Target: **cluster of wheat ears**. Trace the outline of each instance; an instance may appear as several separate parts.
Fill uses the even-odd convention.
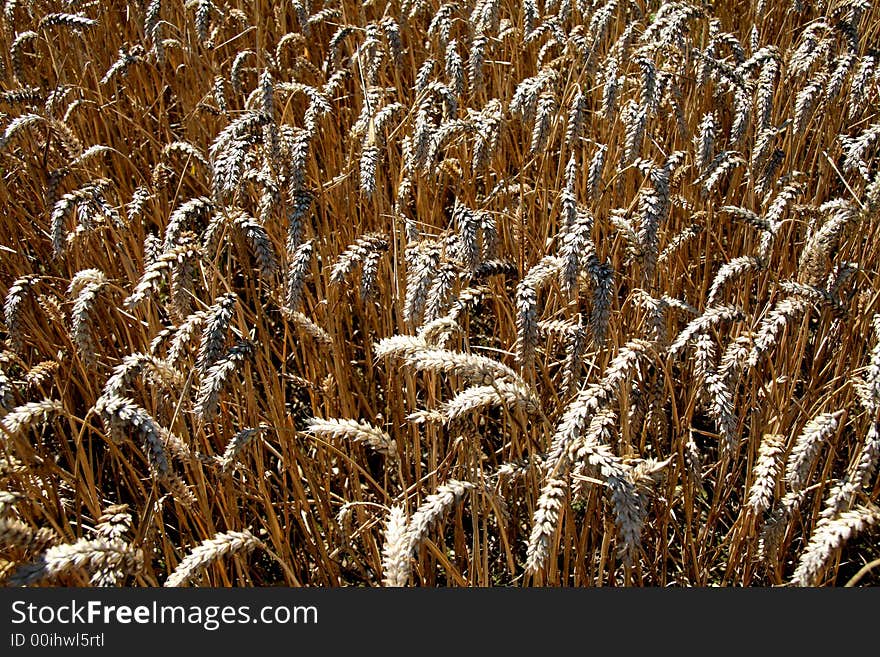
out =
[[[0,35],[0,296],[0,580],[9,585],[285,585],[562,586],[852,585],[878,582],[880,414],[880,10],[868,0],[743,0],[715,3],[644,0],[288,1],[246,0],[5,0]]]

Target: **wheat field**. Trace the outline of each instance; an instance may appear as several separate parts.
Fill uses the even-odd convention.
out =
[[[880,583],[880,166],[880,8],[867,0],[660,2],[653,0],[403,0],[390,2],[221,0],[5,0],[2,13],[0,119],[0,580],[9,586],[862,586]]]

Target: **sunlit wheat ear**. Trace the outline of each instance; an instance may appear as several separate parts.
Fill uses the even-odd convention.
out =
[[[357,265],[361,265],[362,280],[361,291],[361,298],[367,298],[371,294],[379,259],[383,253],[388,250],[389,244],[387,236],[383,234],[371,234],[363,235],[347,248],[337,259],[331,271],[330,277],[331,283],[342,284],[350,275]]]
[[[328,332],[302,312],[298,311],[291,313],[282,308],[282,316],[293,324],[311,338],[321,344],[328,345],[332,347],[334,343],[334,339]]]
[[[803,135],[809,122],[817,108],[821,98],[827,79],[827,73],[824,71],[820,71],[810,79],[806,85],[795,97],[794,115],[793,119],[794,123],[794,132],[799,135]]]
[[[370,196],[376,191],[376,174],[377,168],[380,158],[380,149],[374,145],[367,145],[362,148],[360,159],[360,188],[366,196]]]
[[[709,332],[703,332],[698,334],[694,340],[694,346],[692,354],[693,369],[693,373],[700,390],[705,392],[705,384],[708,378],[715,373],[717,356],[715,339]]]
[[[761,172],[765,171],[772,153],[775,146],[778,133],[775,127],[761,129],[756,136],[754,145],[749,156],[750,165],[752,172]],[[762,172],[758,177],[759,182],[764,176]],[[762,189],[767,185],[761,184]]]
[[[880,459],[880,421],[873,421],[870,425],[866,436],[855,463],[849,470],[841,481],[836,482],[831,488],[826,498],[825,505],[819,515],[824,518],[833,518],[844,511],[849,510],[860,488],[866,488],[870,487]]]
[[[601,409],[605,408],[617,399],[623,382],[650,352],[650,344],[642,340],[632,340],[623,346],[608,366],[600,382],[591,384],[585,389],[580,391],[574,400],[567,406],[555,429],[547,459],[548,468],[552,471],[572,445],[578,444],[594,417]]]
[[[374,345],[374,353],[376,358],[379,359],[386,357],[399,357],[404,358],[412,356],[421,351],[433,348],[434,345],[429,344],[424,337],[407,335],[399,335],[386,338],[384,338]]]
[[[669,347],[669,355],[675,355],[685,347],[696,336],[709,330],[718,324],[726,322],[734,322],[744,319],[744,314],[737,308],[730,306],[714,306],[705,310],[703,314],[690,322],[679,334]]]
[[[477,213],[482,237],[482,241],[480,253],[480,264],[472,271],[475,277],[482,275],[489,274],[495,266],[502,268],[511,264],[498,259],[499,238],[498,229],[498,224],[492,213],[481,211]],[[488,269],[483,270],[486,273],[481,273],[480,267],[485,264]]]
[[[752,483],[749,489],[746,505],[757,515],[769,509],[772,504],[775,494],[777,482],[782,468],[782,459],[784,451],[784,436],[773,434],[765,434],[760,444],[758,456],[752,472]]]
[[[407,536],[406,531],[408,520],[403,506],[393,505],[390,509],[384,532],[384,540],[382,551],[383,585],[387,587],[404,587],[408,582],[411,567],[409,561],[411,556],[407,551]]]
[[[718,298],[723,286],[728,283],[735,280],[751,271],[758,271],[761,267],[760,261],[756,258],[749,256],[741,256],[733,259],[721,266],[712,282],[707,298],[706,302],[708,306],[716,305]]]
[[[843,410],[832,413],[822,413],[808,422],[797,439],[788,457],[785,474],[789,490],[796,492],[805,488],[808,482],[808,477],[815,463],[823,443],[837,431],[839,420],[843,414]]]
[[[528,541],[525,568],[527,573],[534,573],[540,570],[548,560],[551,541],[559,526],[561,511],[567,496],[568,485],[564,479],[549,478],[544,485],[541,491],[533,518],[531,534]]]
[[[176,310],[182,312],[189,303],[190,298],[189,289],[192,284],[192,275],[194,275],[193,263],[200,258],[201,253],[197,246],[193,245],[190,239],[184,239],[182,243],[163,253],[145,269],[144,273],[132,292],[122,303],[127,308],[134,308],[143,303],[150,298],[167,275],[177,285],[171,285],[179,295],[174,302]]]
[[[192,579],[199,575],[210,565],[223,557],[238,554],[244,554],[264,545],[249,530],[242,531],[231,531],[218,533],[212,538],[204,541],[193,549],[177,566],[164,583],[163,587],[179,587],[187,585]]]
[[[132,516],[129,510],[129,504],[114,504],[106,507],[101,514],[95,527],[97,535],[108,540],[120,539],[131,529],[132,523]]]
[[[419,245],[408,248],[405,255],[407,267],[406,289],[403,312],[405,320],[412,327],[421,324],[428,293],[440,264],[441,252],[439,245],[431,243],[424,246]]]
[[[131,66],[144,61],[144,57],[146,53],[142,45],[136,44],[127,49],[123,48],[119,49],[117,58],[101,79],[100,84],[107,85],[115,78],[125,78],[127,75]]]
[[[95,404],[95,410],[100,416],[111,439],[120,443],[133,433],[142,439],[142,450],[152,470],[159,482],[167,486],[178,500],[187,505],[194,503],[193,495],[172,468],[165,446],[168,430],[160,426],[146,410],[129,399],[113,395],[102,395]]]
[[[626,129],[624,150],[621,162],[621,166],[625,166],[631,164],[640,156],[648,119],[648,110],[644,107],[640,107],[632,101],[623,109],[622,116]]]
[[[18,567],[6,581],[8,586],[25,586],[47,580],[53,580],[72,571],[84,572],[90,575],[99,571],[116,570],[129,574],[139,573],[143,566],[143,552],[116,538],[111,540],[99,539],[81,539],[71,544],[57,545],[46,550],[36,561]]]
[[[469,111],[474,128],[473,133],[474,140],[473,155],[471,163],[472,173],[476,174],[487,168],[498,148],[501,129],[504,121],[503,112],[503,107],[498,99],[490,99],[479,114],[474,113]]]
[[[184,230],[196,228],[197,224],[206,221],[214,210],[214,203],[208,197],[201,196],[191,199],[179,205],[171,214],[165,227],[165,241],[164,250],[168,251],[177,246],[180,235]]]
[[[588,484],[583,477],[585,472],[596,470],[605,477],[622,473],[622,461],[612,453],[611,446],[616,440],[620,422],[617,413],[609,407],[603,407],[592,416],[585,431],[563,449],[568,450],[559,456],[552,446],[544,466],[554,466],[552,472],[558,474],[560,469],[570,467],[572,474],[572,488],[574,493],[581,495]],[[569,460],[571,464],[566,464],[564,457]]]
[[[606,144],[599,144],[596,149],[592,157],[588,168],[587,185],[588,194],[591,199],[596,200],[598,195],[604,169],[608,148]]]
[[[14,395],[13,390],[14,388],[12,382],[0,366],[0,415],[6,411],[10,410],[14,404]]]
[[[520,376],[510,368],[499,361],[479,355],[433,348],[426,348],[405,352],[404,361],[407,366],[419,371],[444,372],[465,378],[469,381],[477,384],[490,385],[497,379],[505,379],[527,387]]]
[[[458,51],[458,47],[457,40],[453,39],[447,43],[445,54],[445,71],[448,84],[455,95],[460,96],[464,89],[464,65],[461,56]]]
[[[880,123],[874,123],[867,127],[857,137],[840,136],[840,140],[844,150],[843,171],[848,172],[857,172],[867,181],[871,176],[871,171],[868,162],[868,155],[876,142],[880,139]]]
[[[24,347],[24,337],[21,325],[23,305],[26,297],[38,280],[38,276],[28,275],[15,280],[9,288],[4,303],[4,318],[9,344],[13,351],[21,353]]]
[[[475,27],[477,31],[485,33],[494,33],[498,31],[500,19],[500,4],[499,0],[478,0],[475,4],[470,16],[470,21]]]
[[[286,307],[289,312],[296,312],[301,304],[303,287],[308,274],[314,248],[312,240],[299,245],[289,256],[290,262],[288,266],[286,285]]]
[[[237,432],[228,442],[223,454],[217,458],[217,462],[220,466],[223,472],[229,472],[234,468],[235,464],[247,446],[251,444],[261,432],[265,431],[269,427],[262,425],[259,427],[247,427]]]
[[[777,302],[763,320],[758,328],[748,360],[748,365],[753,368],[757,366],[762,359],[779,341],[783,332],[787,326],[801,320],[811,306],[810,302],[799,296],[792,296]]]
[[[559,272],[562,262],[560,257],[550,255],[545,257],[533,266],[517,286],[516,299],[516,314],[517,334],[516,347],[517,359],[521,365],[527,366],[533,361],[538,340],[537,294],[540,288]]]
[[[31,30],[25,30],[15,35],[11,42],[9,52],[13,75],[18,82],[22,84],[26,82],[26,77],[23,59],[27,46],[41,38],[39,34]],[[5,143],[0,138],[0,148]]]
[[[647,311],[647,321],[650,327],[649,334],[650,338],[662,346],[668,344],[667,317],[669,309],[679,310],[691,315],[697,315],[698,311],[686,303],[664,294],[659,298],[654,297],[642,289],[635,289],[632,297],[635,304]]]
[[[74,276],[68,289],[68,295],[75,297],[72,312],[71,338],[85,364],[93,364],[95,354],[95,345],[92,318],[98,294],[108,281],[102,271],[95,269],[86,269],[78,272]]]
[[[206,311],[199,311],[189,315],[178,327],[171,327],[170,336],[170,342],[166,358],[166,361],[169,367],[176,368],[186,354],[190,344],[194,341],[194,336],[200,333],[203,325],[207,316]],[[151,352],[155,353],[160,345],[154,341],[151,345]]]
[[[262,128],[271,120],[264,112],[248,111],[225,127],[213,141],[209,149],[209,156],[212,167],[212,190],[213,200],[217,202],[238,190],[252,158],[252,152],[258,143],[262,141]],[[300,169],[304,162],[299,162]]]
[[[160,370],[165,369],[165,364],[151,355],[138,352],[125,356],[122,361],[114,367],[103,388],[102,395],[106,397],[116,396],[121,397],[126,396],[136,379],[147,370],[153,368]]]
[[[461,331],[461,327],[456,320],[455,316],[450,314],[425,323],[419,330],[417,334],[417,339],[423,341],[424,346],[438,347],[443,348],[454,334]]]
[[[128,219],[130,223],[143,216],[147,202],[152,198],[152,194],[147,187],[140,186],[133,191],[131,199],[125,208]]]
[[[566,146],[571,149],[575,148],[583,135],[587,108],[588,97],[582,93],[582,91],[578,86],[569,104],[567,126],[566,124],[565,140]]]
[[[632,235],[628,235],[628,239],[635,238],[630,244],[633,249],[634,260],[638,263],[642,271],[642,277],[647,282],[652,281],[656,267],[656,261],[659,255],[659,232],[660,226],[668,212],[668,204],[652,187],[641,191],[638,197],[638,222]]]
[[[439,486],[436,492],[427,497],[410,518],[405,531],[405,548],[402,553],[414,558],[417,557],[422,543],[427,537],[429,531],[445,514],[449,510],[464,497],[467,492],[475,488],[473,483],[456,480],[448,480],[447,482]]]
[[[77,233],[68,229],[69,218],[75,214],[78,221],[78,230],[89,231],[94,227],[91,218],[95,215],[106,213],[107,204],[104,198],[104,193],[110,185],[110,180],[101,178],[92,181],[75,190],[63,195],[53,206],[50,218],[53,248],[56,256],[62,255],[67,244]]]
[[[38,114],[23,114],[16,117],[10,121],[0,138],[0,151],[6,148],[11,140],[18,134],[36,126],[45,123],[46,119]]]
[[[273,244],[264,227],[253,218],[242,212],[236,212],[233,217],[232,224],[248,242],[258,265],[261,276],[269,281],[278,271],[279,267]]]
[[[577,293],[578,276],[584,264],[588,262],[595,249],[591,237],[594,221],[592,215],[586,211],[577,212],[574,221],[561,236],[562,244],[559,250],[560,263],[559,276],[560,286],[567,295],[573,295]]]
[[[449,422],[461,417],[470,412],[478,410],[488,406],[503,405],[513,409],[521,409],[529,413],[535,413],[539,407],[539,402],[533,390],[516,383],[500,380],[490,385],[474,386],[466,389],[444,404],[442,408],[442,413]]]
[[[604,348],[606,341],[611,315],[611,306],[615,291],[615,285],[614,281],[615,271],[609,262],[600,262],[595,259],[588,259],[587,270],[592,280],[593,285],[592,296],[592,305],[590,313],[589,322],[591,341],[596,348]]]
[[[620,88],[622,87],[624,80],[624,76],[618,76],[619,66],[619,62],[616,56],[609,55],[605,63],[603,78],[604,80],[602,98],[602,115],[608,122],[613,121],[617,112],[617,107]]]
[[[869,80],[876,75],[875,71],[877,67],[878,57],[876,53],[872,51],[865,54],[860,58],[851,82],[850,89],[848,107],[848,119],[854,119],[862,111],[865,105],[865,100],[867,96],[866,90],[870,88],[870,84]]]
[[[804,194],[804,184],[797,179],[785,185],[778,193],[774,195],[764,215],[764,220],[768,225],[771,230],[776,230],[785,215],[786,210],[793,206],[796,200]],[[769,199],[765,199],[765,203]]]
[[[54,27],[62,27],[67,28],[75,32],[79,32],[98,25],[98,21],[81,14],[57,13],[48,13],[41,18],[38,24],[38,29],[46,29]]]
[[[163,253],[163,244],[161,239],[154,234],[150,233],[145,236],[143,245],[144,253],[143,261],[145,271],[153,265]]]
[[[832,519],[823,518],[818,521],[807,545],[800,557],[799,561],[791,580],[794,586],[816,586],[820,584],[832,559],[846,542],[880,523],[880,509],[873,505],[861,505]]]
[[[242,75],[246,61],[249,56],[257,54],[253,51],[249,50],[242,50],[236,54],[230,69],[230,80],[233,91],[237,94],[242,94],[243,90],[242,83]]]
[[[557,101],[555,95],[549,91],[544,91],[538,98],[535,121],[532,130],[531,140],[529,154],[535,155],[544,150],[547,145],[550,135],[553,120],[557,111],[558,107]]]
[[[698,132],[694,139],[695,153],[695,162],[699,171],[704,171],[714,157],[714,147],[718,129],[717,118],[714,112],[709,112],[704,117],[700,124]]]
[[[234,314],[234,310],[238,300],[236,294],[229,293],[220,296],[208,310],[204,323],[196,364],[197,369],[202,377],[207,370],[223,353],[228,330]]]
[[[761,530],[758,542],[758,550],[761,559],[767,563],[772,563],[777,560],[782,541],[788,529],[795,514],[803,502],[806,495],[804,491],[786,493],[778,503],[773,507],[772,511],[766,519]]]
[[[46,528],[35,530],[23,522],[13,517],[0,517],[0,545],[3,549],[16,548],[29,551],[41,551],[50,547],[58,541],[58,537],[54,530]]]
[[[877,411],[880,407],[880,312],[872,317],[872,324],[874,332],[874,344],[869,355],[868,364],[864,370],[858,377],[855,383],[856,390],[863,406],[870,411]]]
[[[211,421],[218,411],[220,395],[232,374],[241,370],[246,359],[252,356],[254,349],[253,344],[245,340],[240,340],[222,358],[216,359],[204,373],[200,382],[193,409],[194,413],[202,422]]]
[[[847,53],[838,57],[834,66],[833,70],[829,76],[824,91],[824,102],[834,102],[841,94],[846,79],[855,66],[856,60],[855,54],[851,53]]]
[[[746,161],[739,152],[730,150],[723,150],[715,156],[707,166],[705,171],[694,183],[701,183],[704,196],[710,195],[713,191],[717,189],[723,178],[735,168],[746,164]]]
[[[53,383],[53,378],[57,375],[60,368],[60,362],[56,360],[49,360],[40,362],[28,370],[23,379],[29,390],[34,390],[39,389],[45,386],[51,386]]]
[[[585,435],[579,436],[573,444],[567,448],[572,461],[576,464],[574,477],[577,482],[583,476],[576,473],[587,467],[597,470],[606,485],[615,517],[615,522],[620,543],[618,550],[626,563],[632,563],[640,543],[641,530],[645,520],[646,508],[633,475],[633,470],[624,465],[620,458],[614,455],[606,443],[613,426],[616,422],[616,416],[606,408],[594,416]],[[650,478],[650,471],[645,474]]]
[[[429,324],[440,318],[448,306],[453,287],[459,278],[459,270],[457,266],[451,263],[443,263],[434,277],[427,294],[424,315],[424,323]]]
[[[813,285],[819,285],[826,274],[828,268],[827,262],[837,249],[846,227],[855,220],[857,216],[856,209],[848,200],[837,199],[825,203],[819,209],[830,216],[820,228],[810,237],[801,254],[798,266],[798,281]]]
[[[480,246],[478,240],[481,221],[481,213],[476,212],[465,205],[456,200],[452,214],[452,222],[457,231],[456,240],[453,244],[453,250],[457,259],[462,262],[467,269],[471,271],[475,270],[479,263],[480,255]]]
[[[130,530],[132,519],[126,503],[107,507],[101,515],[95,528],[98,537],[109,541],[119,541]],[[94,572],[90,581],[94,586],[118,586],[127,573],[117,564],[108,564]]]
[[[376,452],[395,458],[397,454],[396,442],[384,431],[364,421],[359,421],[351,419],[330,419],[312,418],[307,425],[307,430],[314,435],[335,438],[345,438],[366,444]]]
[[[303,220],[307,214],[313,202],[313,194],[307,191],[290,188],[288,192],[289,199],[287,215],[287,230],[286,249],[288,256],[298,248],[302,242],[303,234]]]
[[[487,36],[477,32],[471,41],[470,46],[467,64],[469,90],[472,95],[476,95],[484,89],[484,74],[483,70],[486,53],[486,47],[488,43]]]
[[[726,378],[717,372],[706,376],[704,384],[705,395],[708,400],[706,409],[709,415],[715,422],[719,430],[723,455],[731,455],[735,452],[737,445],[737,431],[739,420],[735,414],[734,397],[734,391]]]
[[[9,437],[16,437],[30,427],[39,425],[47,422],[57,415],[64,414],[64,408],[60,401],[46,399],[38,402],[29,402],[15,408],[4,416],[0,422],[3,430]]]
[[[509,108],[512,113],[519,116],[524,126],[531,126],[535,124],[535,119],[538,108],[539,98],[542,92],[549,83],[558,76],[558,72],[545,66],[534,76],[526,78],[519,83],[510,102]]]
[[[384,253],[384,248],[370,252],[364,259],[361,265],[361,280],[359,288],[359,296],[362,301],[366,301],[375,297],[377,290],[376,282],[378,277],[378,270],[380,261]]]

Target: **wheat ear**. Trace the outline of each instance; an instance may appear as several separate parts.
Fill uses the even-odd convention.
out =
[[[218,533],[212,538],[204,541],[193,549],[177,566],[164,583],[163,587],[179,587],[184,586],[197,575],[206,569],[209,565],[222,557],[251,551],[257,547],[262,547],[262,543],[247,530]]]

